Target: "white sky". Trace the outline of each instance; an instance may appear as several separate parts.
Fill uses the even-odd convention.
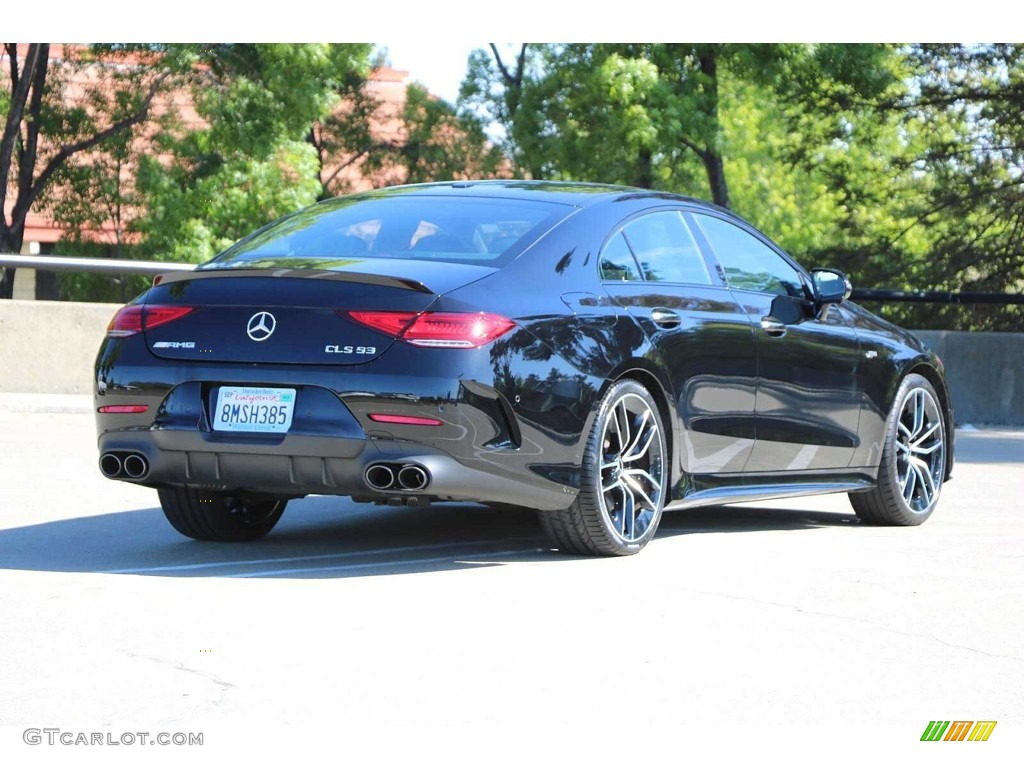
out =
[[[141,10],[138,0],[104,0],[100,3],[84,3],[79,0],[48,0],[42,13],[38,3],[4,2],[2,16],[5,39],[94,42],[271,41],[341,42],[389,39],[406,41],[391,44],[395,67],[430,73],[416,76],[442,97],[455,95],[469,49],[484,46],[489,38],[541,41],[607,41],[776,42],[783,41],[852,42],[933,40],[971,42],[1019,36],[1024,24],[1024,2],[967,6],[960,0],[930,0],[926,3],[885,0],[859,0],[855,4],[831,5],[809,0],[726,0],[720,3],[667,3],[663,0],[632,0],[623,6],[553,2],[549,0],[518,0],[513,4],[482,3],[478,0],[388,0],[375,5],[340,3],[335,0],[308,0],[300,6],[285,6],[272,13],[240,13],[238,4],[185,0]]]
[[[545,0],[518,0],[514,5],[484,4],[477,0],[389,0],[364,12],[350,13],[335,0],[311,0],[289,13],[239,15],[234,4],[212,4],[207,0],[180,0],[159,12],[159,25],[139,13],[137,0],[103,0],[104,14],[80,0],[48,0],[47,13],[41,14],[33,3],[5,3],[3,18],[6,39],[65,41],[195,41],[216,39],[223,42],[266,41],[336,42],[390,40],[398,42],[375,42],[378,48],[388,48],[388,61],[441,98],[454,103],[467,68],[467,57],[474,48],[486,48],[491,39],[512,56],[518,45],[497,42],[496,38],[544,41],[637,41],[662,42],[674,40],[767,42],[774,41],[892,41],[949,40],[969,42],[1016,35],[1024,28],[1024,3],[1004,4],[997,13],[964,13],[962,0],[932,0],[926,5],[888,0],[860,0],[853,6],[829,7],[807,0],[729,0],[716,4],[667,4],[662,0],[630,0],[627,11],[581,13],[579,5]]]
[[[420,41],[409,41],[393,43],[377,43],[378,49],[386,48],[388,52],[387,60],[395,69],[409,70],[411,79],[424,85],[432,93],[453,104],[457,98],[459,89],[467,68],[468,55],[475,48],[486,48],[488,43],[484,41],[479,43],[457,43],[440,46],[435,43]]]

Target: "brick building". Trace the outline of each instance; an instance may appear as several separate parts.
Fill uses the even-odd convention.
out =
[[[379,105],[371,122],[372,135],[383,141],[394,141],[400,138],[401,126],[400,116],[405,103],[409,72],[388,67],[380,67],[373,71],[365,87],[367,92]],[[330,190],[360,191],[390,182],[387,169],[371,173],[366,172],[360,159],[349,162],[327,157],[324,162],[322,178]],[[65,230],[52,218],[44,207],[37,205],[27,215],[22,253],[26,255],[46,255],[56,253]],[[17,271],[13,298],[32,299],[57,299],[56,281],[53,273],[22,268]],[[203,122],[194,109],[190,95],[186,90],[157,95],[151,107],[153,119],[172,110],[185,128],[202,126]],[[87,90],[99,80],[101,63],[70,69],[71,74],[64,86],[65,99],[71,102],[84,101]],[[107,221],[92,232],[94,240],[114,244],[119,235],[114,221]],[[50,68],[61,66],[71,51],[64,45],[52,44],[50,50]],[[0,52],[0,71],[5,74],[8,66],[7,57]],[[12,195],[6,200],[4,214],[8,216],[13,205]],[[147,138],[144,134],[139,140],[143,151],[148,147]],[[19,44],[19,57],[23,56],[28,46]]]

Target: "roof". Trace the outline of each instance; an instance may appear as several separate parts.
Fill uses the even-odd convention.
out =
[[[598,202],[625,196],[637,198],[657,198],[714,207],[706,201],[667,192],[628,186],[582,182],[560,181],[492,179],[442,182],[386,187],[360,194],[360,196],[430,195],[531,199],[582,207]]]

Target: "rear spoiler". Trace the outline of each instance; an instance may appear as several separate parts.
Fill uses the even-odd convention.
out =
[[[153,285],[161,285],[190,280],[223,277],[280,277],[333,280],[389,287],[430,294],[436,293],[421,282],[407,278],[393,276],[338,270],[323,270],[284,268],[238,269],[234,268],[218,269],[205,268],[200,270],[175,272],[157,275]]]

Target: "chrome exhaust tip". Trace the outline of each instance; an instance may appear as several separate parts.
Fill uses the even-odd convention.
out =
[[[372,464],[364,471],[364,480],[369,487],[375,490],[380,491],[387,490],[392,487],[395,481],[395,474],[387,465],[381,464]]]
[[[142,479],[148,472],[148,462],[144,456],[140,454],[128,454],[123,461],[123,468],[126,475],[132,479]]]
[[[430,482],[429,477],[425,469],[419,466],[410,464],[402,467],[398,474],[398,482],[400,487],[404,490],[420,491],[426,488]]]
[[[100,458],[99,463],[100,469],[104,476],[111,478],[115,478],[119,476],[122,470],[122,461],[115,453],[105,453]]]

